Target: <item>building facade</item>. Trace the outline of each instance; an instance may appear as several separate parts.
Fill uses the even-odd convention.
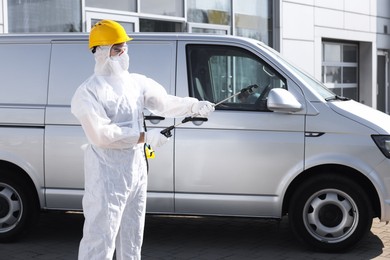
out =
[[[390,34],[388,30],[390,26],[390,1],[385,0],[285,0],[280,3],[280,42],[279,51],[288,59],[292,61],[324,83],[335,92],[341,95],[349,97],[387,113],[389,113],[389,61],[388,56],[390,49]]]
[[[95,22],[102,19],[112,19],[121,23],[128,32],[179,32],[229,34],[254,38],[264,42],[279,51],[290,61],[323,82],[337,94],[349,97],[390,114],[389,58],[390,48],[390,1],[386,0],[212,0],[118,0],[114,1],[94,0],[0,0],[0,33],[61,32],[88,32]]]

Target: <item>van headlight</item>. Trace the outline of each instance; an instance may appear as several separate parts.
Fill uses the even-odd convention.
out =
[[[374,141],[383,154],[388,158],[390,158],[390,135],[372,135],[372,137]]]

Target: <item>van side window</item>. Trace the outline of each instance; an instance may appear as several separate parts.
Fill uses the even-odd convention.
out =
[[[190,95],[201,100],[207,100],[216,103],[234,94],[251,85],[257,85],[258,87],[253,89],[253,93],[246,93],[238,95],[228,100],[215,109],[228,110],[268,111],[266,103],[269,91],[273,88],[283,88],[287,89],[286,80],[282,77],[271,67],[254,54],[246,50],[240,48],[220,45],[187,45],[187,58],[189,81],[189,88]]]

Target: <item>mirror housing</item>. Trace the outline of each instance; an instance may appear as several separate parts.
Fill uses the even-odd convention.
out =
[[[281,88],[275,88],[270,90],[270,92],[268,96],[267,103],[268,109],[274,112],[291,113],[301,111],[303,106],[302,105],[290,92],[285,89]]]

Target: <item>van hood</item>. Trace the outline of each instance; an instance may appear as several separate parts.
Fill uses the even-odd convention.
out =
[[[346,101],[332,101],[328,102],[329,107],[337,113],[343,116],[355,121],[372,129],[379,134],[390,134],[390,116],[378,110],[372,108],[368,106],[357,102],[353,100]]]

